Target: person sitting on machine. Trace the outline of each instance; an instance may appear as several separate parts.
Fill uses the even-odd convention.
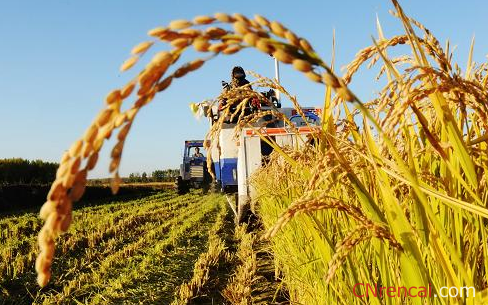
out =
[[[247,85],[249,84],[249,82],[246,78],[246,75],[243,68],[239,66],[234,66],[231,72],[231,79],[230,83],[228,83],[224,81],[222,81],[223,91],[226,92],[232,89]],[[224,99],[220,101],[219,110],[226,104],[226,99]],[[248,87],[252,90],[251,86]]]
[[[200,152],[200,148],[198,147],[195,148],[195,153],[193,155],[194,158],[200,158],[205,156]]]

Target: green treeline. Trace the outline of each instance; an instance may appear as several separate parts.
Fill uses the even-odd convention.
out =
[[[0,184],[45,184],[50,183],[55,180],[56,171],[59,165],[58,163],[50,162],[45,162],[41,160],[34,160],[32,161],[19,158],[12,158],[10,159],[0,159]]]
[[[164,170],[156,170],[152,172],[151,176],[149,176],[145,171],[141,174],[137,173],[131,173],[128,178],[125,179],[125,182],[133,183],[142,182],[167,182],[174,181],[175,179],[179,174],[179,169],[166,169]]]

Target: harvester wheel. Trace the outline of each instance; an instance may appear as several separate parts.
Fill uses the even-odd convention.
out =
[[[202,190],[202,193],[203,195],[207,194],[210,188],[210,184],[208,182],[204,181],[201,186]]]
[[[179,176],[176,181],[176,185],[178,194],[181,195],[186,194],[188,192],[188,188],[187,183],[183,180],[181,176]]]

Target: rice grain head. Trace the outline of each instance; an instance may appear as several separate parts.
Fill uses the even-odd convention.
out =
[[[247,32],[249,33],[245,34],[243,38],[244,42],[245,42],[251,46],[256,46],[257,41],[259,40],[259,36],[256,34],[252,32]]]
[[[254,17],[255,21],[259,24],[264,27],[269,27],[270,25],[270,24],[269,20],[264,17],[260,15],[257,15],[257,13]]]
[[[158,37],[170,31],[168,28],[162,27],[158,27],[153,29],[147,32],[148,36]]]
[[[280,61],[284,63],[290,64],[293,62],[294,58],[294,57],[282,49],[278,49],[273,52],[273,57]]]
[[[287,30],[282,24],[276,21],[274,21],[270,23],[270,28],[273,33],[278,36],[284,38],[286,37],[285,34]]]
[[[196,51],[202,52],[206,52],[209,51],[210,44],[207,39],[206,39],[202,37],[198,37],[200,38],[196,38],[193,43],[193,47],[194,47]]]
[[[224,23],[232,23],[236,20],[233,17],[227,14],[223,13],[215,13],[214,15],[217,20]]]
[[[212,17],[203,15],[202,16],[198,16],[193,19],[193,22],[198,25],[206,25],[214,22],[216,19]]]
[[[136,64],[139,58],[138,56],[132,56],[123,63],[120,68],[120,71],[123,72],[128,70]]]
[[[144,41],[135,46],[131,51],[131,54],[135,55],[139,55],[146,52],[154,43],[153,41]]]
[[[193,25],[192,22],[191,22],[187,20],[175,20],[171,22],[170,21],[169,28],[172,30],[179,30],[191,27]]]
[[[312,69],[312,68],[311,64],[307,61],[300,59],[294,59],[293,62],[293,67],[297,70],[306,73],[311,71]]]
[[[274,51],[275,49],[273,45],[264,39],[259,39],[256,44],[256,48],[262,52],[271,55]]]
[[[237,45],[231,45],[222,51],[222,53],[228,55],[234,54],[240,51],[241,50],[241,46]]]

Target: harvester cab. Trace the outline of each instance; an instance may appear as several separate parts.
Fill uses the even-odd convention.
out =
[[[208,189],[211,180],[211,176],[208,172],[206,162],[206,155],[204,149],[204,140],[187,140],[184,147],[182,164],[180,166],[180,173],[176,181],[177,190],[180,195],[188,192],[190,188],[201,188],[205,193]]]

